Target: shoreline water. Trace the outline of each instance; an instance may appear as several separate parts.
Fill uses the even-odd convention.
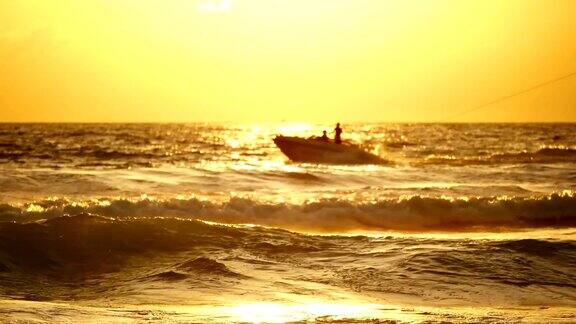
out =
[[[440,322],[459,323],[482,322],[510,322],[537,323],[546,322],[569,323],[574,320],[573,308],[565,307],[548,307],[528,306],[505,308],[463,307],[450,307],[410,306],[378,304],[345,304],[331,303],[287,304],[257,303],[223,306],[201,305],[128,305],[117,307],[94,306],[65,303],[18,301],[0,300],[0,314],[8,321],[43,322],[47,319],[58,322],[77,321],[86,323],[115,322],[166,322],[211,323],[233,322],[252,323],[306,323],[311,321],[332,322],[373,323],[377,318],[384,322],[399,323]]]

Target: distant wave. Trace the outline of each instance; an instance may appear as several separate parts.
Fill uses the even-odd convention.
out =
[[[576,161],[576,149],[566,148],[545,147],[540,149],[535,152],[524,152],[518,153],[498,154],[491,156],[490,161],[495,162],[504,162],[541,163],[564,162],[572,162]]]
[[[33,161],[40,161],[56,163],[74,161],[74,167],[119,168],[126,168],[131,166],[146,167],[152,167],[153,165],[150,161],[160,162],[168,158],[164,152],[153,152],[123,151],[108,149],[93,148],[89,149],[62,149],[57,151],[53,151],[49,149],[41,149],[33,147],[20,147],[15,144],[14,147],[7,147],[0,152],[0,164],[14,162],[23,163]],[[0,142],[0,149],[3,145]],[[53,168],[53,163],[49,165]]]
[[[454,165],[483,164],[516,164],[539,163],[557,163],[576,162],[576,149],[559,147],[545,147],[533,152],[500,153],[489,155],[485,157],[465,157],[465,158],[449,156],[433,155],[429,156],[426,160],[427,163],[442,163]]]
[[[176,217],[190,219],[198,219],[232,224],[245,223],[256,224],[300,231],[344,231],[367,230],[433,231],[440,230],[452,231],[513,228],[576,227],[576,195],[570,192],[565,194],[555,194],[531,198],[519,197],[487,197],[463,199],[435,198],[417,196],[401,199],[389,199],[372,202],[355,202],[337,199],[328,199],[309,202],[303,204],[265,203],[245,198],[232,198],[226,202],[218,203],[196,198],[165,200],[125,200],[73,202],[65,200],[48,200],[22,206],[0,205],[0,221],[28,222],[43,219],[50,219],[69,214],[90,213],[96,215],[121,219],[144,217]]]
[[[387,148],[398,149],[405,148],[403,147],[413,146],[417,145],[417,144],[406,141],[402,141],[402,140],[400,141],[396,141],[386,142],[385,145]]]

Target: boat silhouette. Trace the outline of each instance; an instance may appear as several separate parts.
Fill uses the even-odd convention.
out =
[[[338,144],[332,141],[319,138],[307,138],[277,135],[273,140],[280,150],[292,161],[297,162],[323,164],[341,164],[345,165],[362,164],[384,164],[385,160],[360,148],[359,146],[345,142]]]

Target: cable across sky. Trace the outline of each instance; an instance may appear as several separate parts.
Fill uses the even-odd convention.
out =
[[[471,108],[453,115],[444,121],[450,121],[456,118],[474,111],[490,106],[494,105],[514,97],[520,96],[521,95],[547,86],[554,83],[576,76],[576,71],[575,71],[568,74],[546,81],[530,87],[522,90],[515,93],[503,96],[491,101]]]

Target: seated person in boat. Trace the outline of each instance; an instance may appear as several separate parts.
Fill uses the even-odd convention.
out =
[[[317,138],[322,141],[327,141],[325,142],[329,141],[329,139],[327,135],[327,131],[325,130],[324,129],[323,134],[321,137]]]
[[[341,144],[342,142],[341,137],[342,129],[340,127],[340,123],[338,123],[337,122],[336,127],[334,130],[335,135],[335,139],[334,140],[336,144]]]

